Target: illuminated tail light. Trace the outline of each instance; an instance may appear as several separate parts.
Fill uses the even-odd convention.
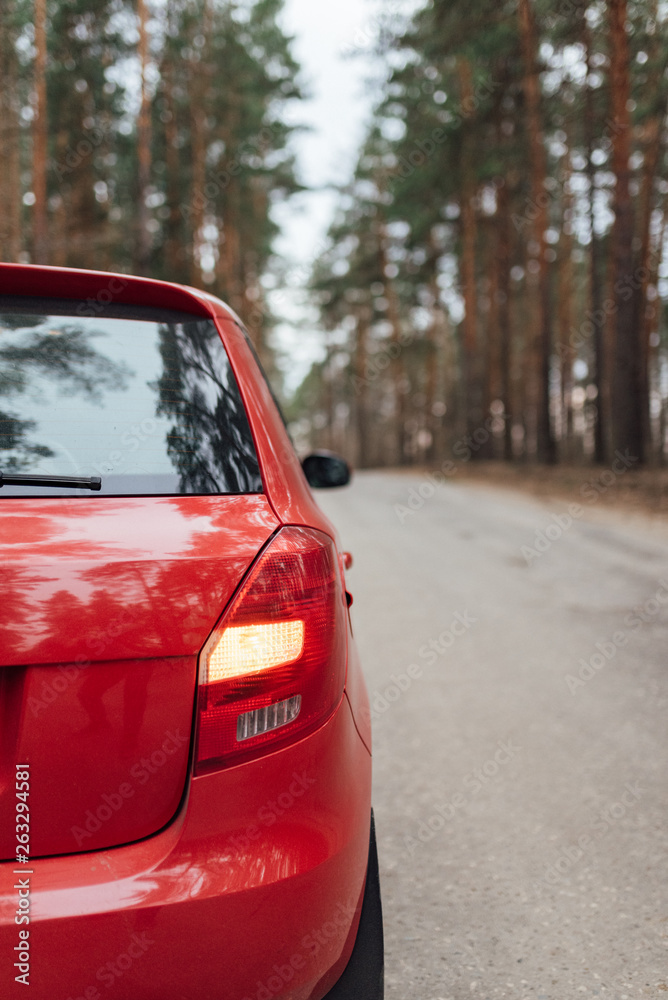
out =
[[[330,717],[341,700],[345,678],[346,648],[346,608],[335,546],[329,537],[314,529],[288,527],[280,530],[256,560],[200,655],[197,742],[195,774],[201,774],[273,751],[314,731]]]

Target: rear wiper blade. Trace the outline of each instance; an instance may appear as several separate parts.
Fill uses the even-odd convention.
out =
[[[56,487],[89,489],[93,491],[101,491],[101,477],[77,477],[2,473],[0,470],[0,488],[6,485],[22,485],[38,487]]]

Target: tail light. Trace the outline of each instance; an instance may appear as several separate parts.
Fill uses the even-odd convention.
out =
[[[255,562],[200,655],[198,717],[195,774],[201,774],[271,752],[312,732],[326,721],[341,701],[345,678],[346,646],[345,605],[338,560],[332,539],[317,530],[295,527],[281,528]]]

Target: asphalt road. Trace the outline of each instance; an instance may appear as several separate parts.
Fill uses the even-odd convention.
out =
[[[375,806],[385,913],[387,1000],[455,1000],[506,997],[516,1000],[575,1000],[580,997],[665,997],[668,990],[667,745],[668,531],[649,521],[604,513],[589,493],[583,510],[571,516],[564,501],[546,503],[507,491],[452,482],[435,489],[424,477],[399,473],[359,473],[351,488],[317,494],[356,562],[347,577],[354,597],[354,622],[374,709]]]

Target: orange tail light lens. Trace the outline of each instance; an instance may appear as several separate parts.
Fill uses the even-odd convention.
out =
[[[202,774],[271,752],[312,732],[328,719],[341,701],[345,679],[346,655],[346,607],[335,548],[330,537],[314,529],[288,527],[280,530],[256,560],[200,655],[198,717],[195,774]]]

